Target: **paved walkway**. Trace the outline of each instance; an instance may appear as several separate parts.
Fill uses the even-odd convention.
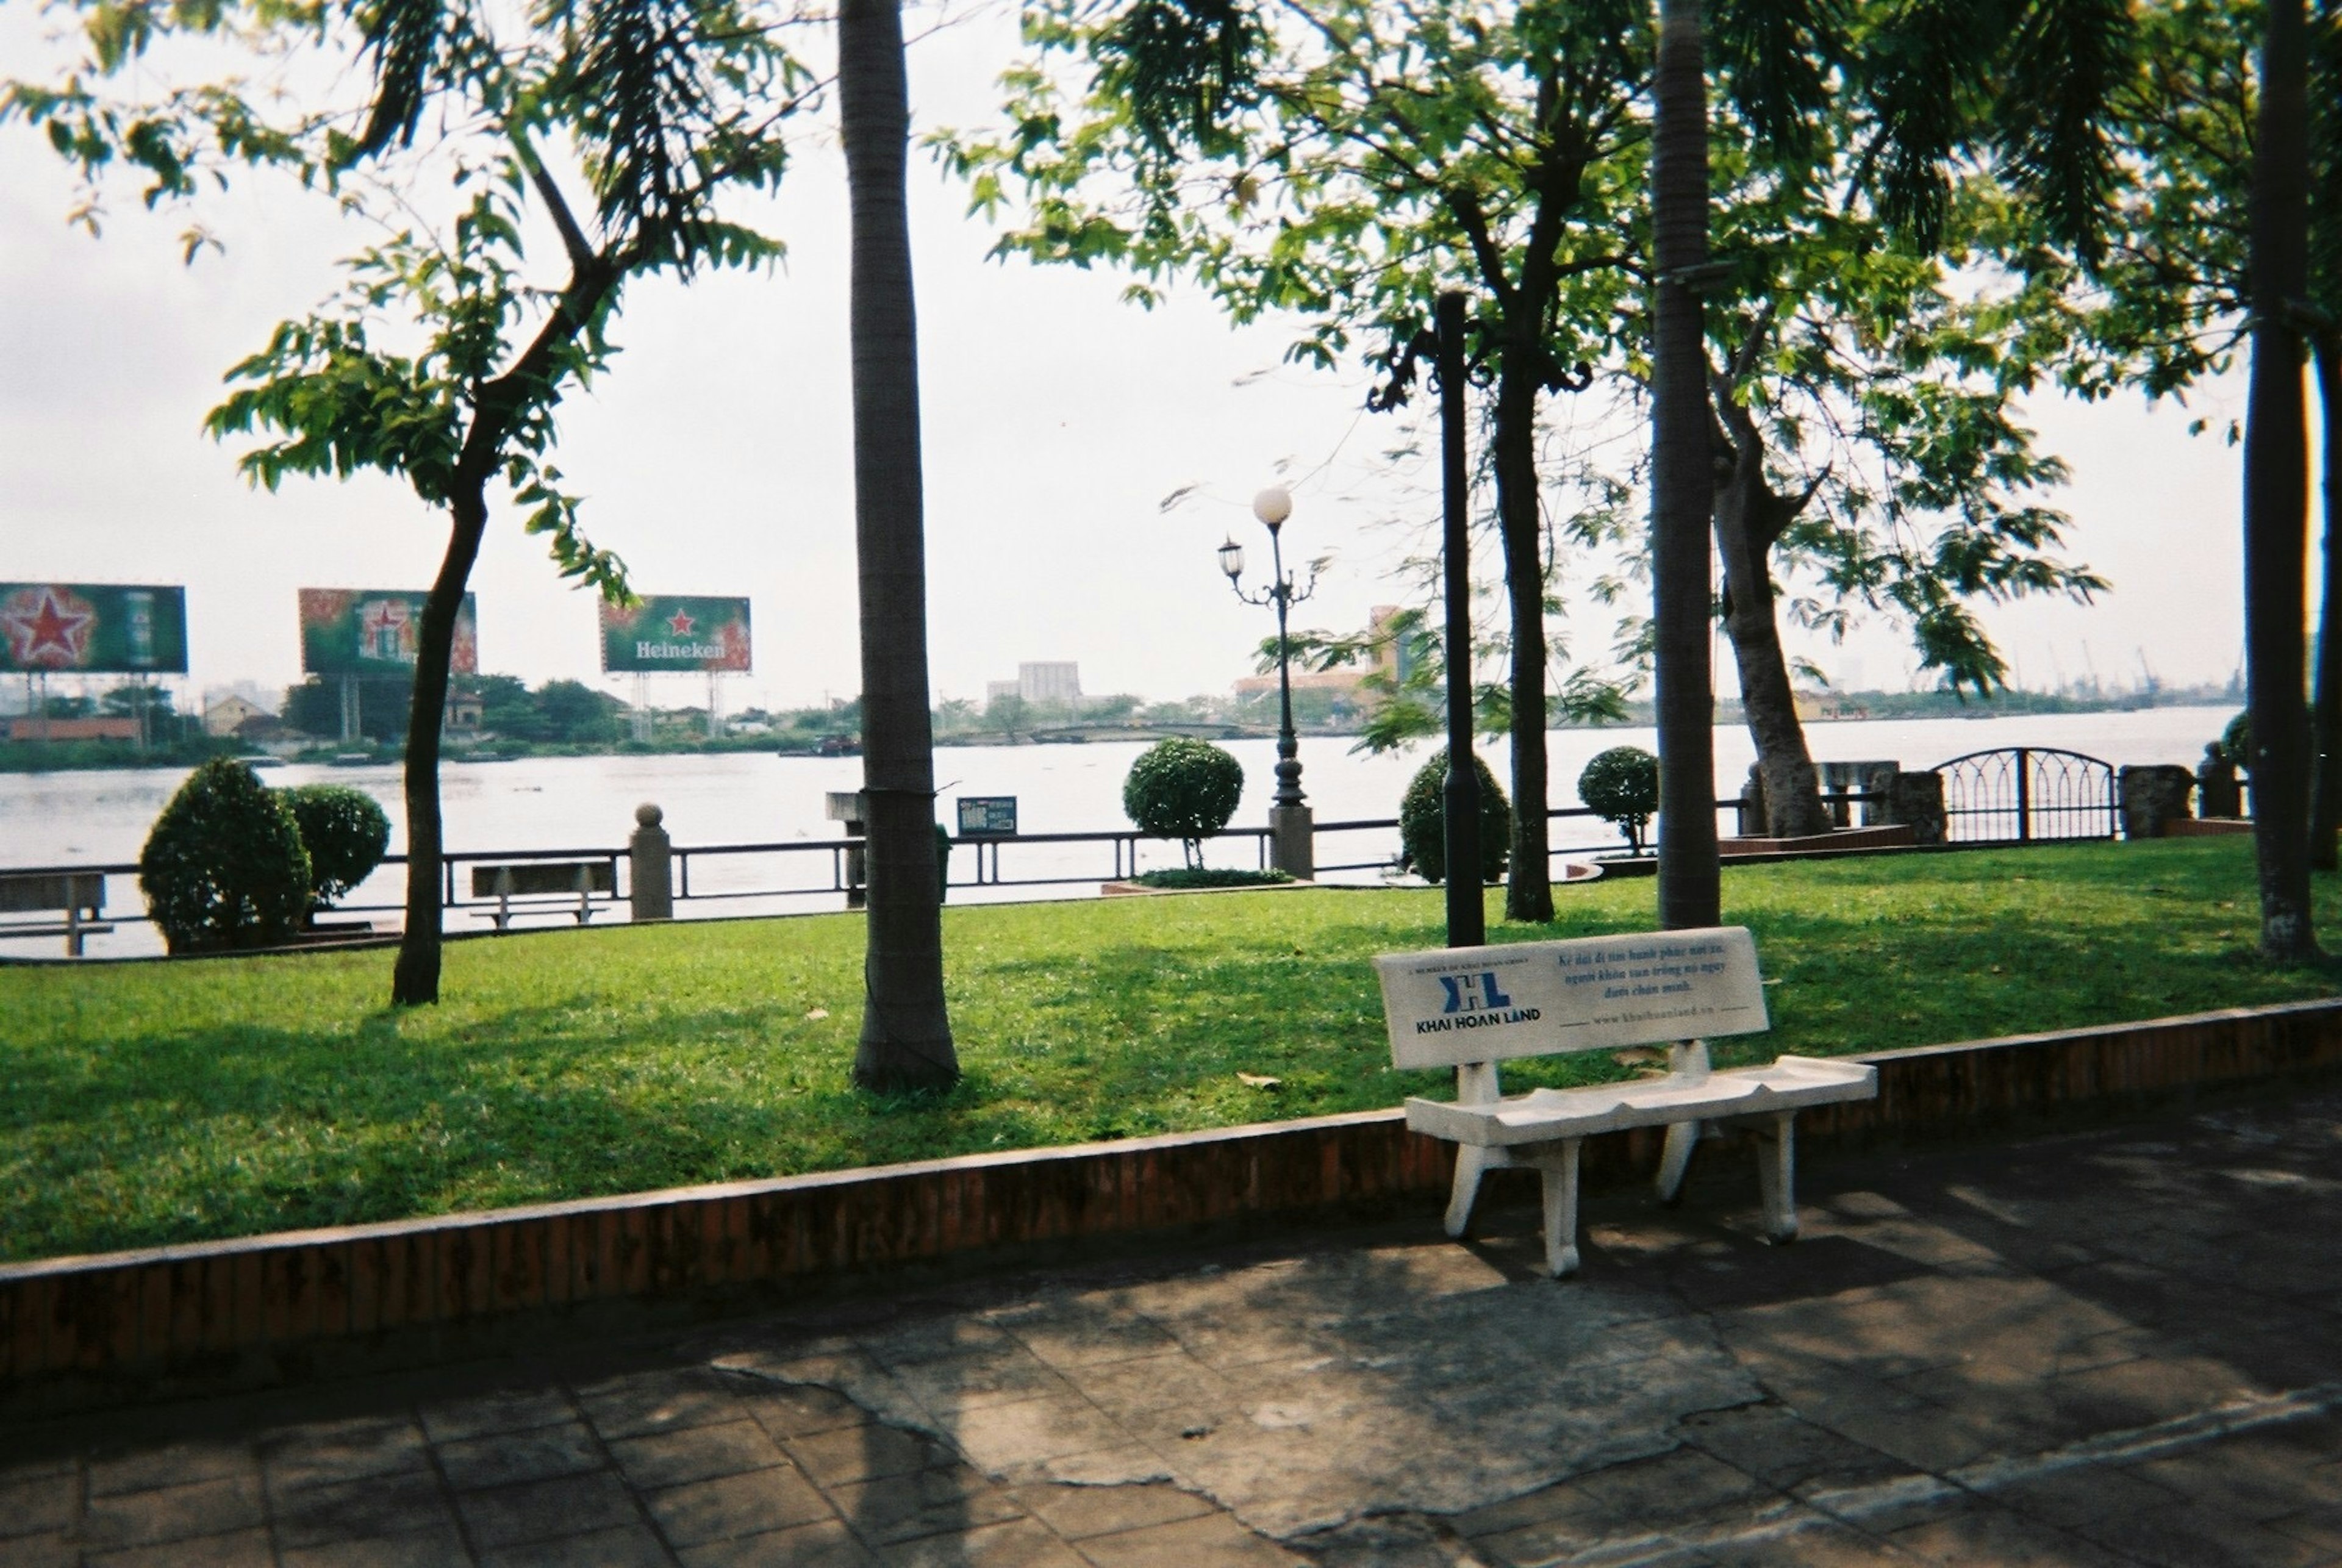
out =
[[[1736,1149],[1706,1151],[1679,1211],[1624,1192],[1589,1202],[1584,1275],[1559,1284],[1536,1276],[1533,1205],[1498,1210],[1484,1240],[1449,1244],[1431,1216],[1272,1245],[1001,1279],[546,1357],[22,1426],[0,1434],[0,1564],[866,1564],[1127,1568],[1245,1565],[2126,1563],[2279,1565],[2342,1563],[2341,1094],[2307,1101],[1987,1150],[1816,1162],[1804,1173],[1806,1240],[1779,1250],[1754,1239],[1754,1176]]]

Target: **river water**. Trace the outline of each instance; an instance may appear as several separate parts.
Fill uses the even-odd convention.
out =
[[[824,816],[825,794],[859,786],[861,760],[734,754],[533,759],[446,765],[441,776],[446,844],[450,852],[619,848],[640,802],[656,802],[678,847],[836,840],[840,830]],[[2195,764],[2235,709],[2162,707],[2122,712],[1815,723],[1807,731],[1817,761],[1894,760],[1918,770],[1968,753],[2017,745],[2061,746],[2116,764]],[[0,774],[0,868],[130,863],[186,770],[161,769]],[[1119,789],[1142,744],[946,747],[936,752],[940,816],[949,824],[959,795],[1015,795],[1023,834],[1126,831]],[[1406,782],[1431,747],[1380,757],[1350,754],[1346,737],[1303,739],[1304,788],[1319,824],[1395,817]],[[1054,888],[953,888],[954,902],[1086,894],[1114,870],[1106,844],[1009,845],[1000,851],[1004,875],[1083,878]],[[802,854],[693,858],[693,893],[831,887],[832,856]],[[1655,746],[1649,729],[1556,730],[1548,740],[1553,806],[1576,805],[1576,777],[1592,754],[1614,745]],[[400,783],[395,766],[346,768],[293,764],[266,771],[270,784],[327,782],[365,789],[381,802],[394,823],[393,849],[404,844]],[[122,929],[91,943],[94,954],[157,951],[132,877],[112,878],[107,904]],[[1273,742],[1226,742],[1246,769],[1246,789],[1234,825],[1263,824],[1275,784]],[[1396,837],[1387,831],[1321,835],[1319,862],[1388,861]],[[1718,794],[1734,794],[1755,754],[1745,729],[1733,724],[1716,731]],[[836,894],[780,899],[739,897],[686,905],[688,914],[840,908]],[[404,872],[385,867],[345,902],[395,907]],[[1610,837],[1606,824],[1566,821],[1555,825],[1556,844],[1596,844]],[[1215,864],[1256,864],[1254,840],[1214,846]],[[1142,845],[1140,868],[1177,864],[1177,845]],[[62,944],[0,940],[0,954],[55,953]],[[1507,776],[1508,748],[1497,742],[1483,753],[1500,781]],[[976,876],[969,849],[954,854],[955,883]],[[1338,880],[1375,881],[1374,871],[1334,874]]]

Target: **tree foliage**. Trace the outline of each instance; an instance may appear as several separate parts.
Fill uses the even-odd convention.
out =
[[[1626,837],[1633,853],[1641,854],[1644,830],[1659,804],[1659,764],[1656,757],[1638,747],[1623,746],[1606,749],[1590,759],[1576,782],[1579,797],[1589,809],[1616,825]]]

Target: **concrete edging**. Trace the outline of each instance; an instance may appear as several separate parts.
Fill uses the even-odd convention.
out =
[[[1450,1146],[1408,1132],[1397,1109],[1107,1143],[996,1154],[0,1266],[0,1388],[13,1396],[36,1385],[233,1375],[257,1358],[278,1370],[424,1333],[422,1359],[478,1329],[617,1304],[696,1306],[804,1289],[876,1271],[993,1261],[1032,1248],[1195,1232],[1218,1223],[1277,1224],[1437,1202],[1449,1182]],[[1880,1072],[1879,1098],[1804,1112],[1798,1137],[1808,1148],[1973,1136],[2068,1116],[2115,1114],[2209,1090],[2342,1068],[2342,998],[1864,1054]],[[1583,1166],[1590,1183],[1626,1181],[1647,1174],[1657,1156],[1657,1133],[1640,1129],[1587,1140]]]

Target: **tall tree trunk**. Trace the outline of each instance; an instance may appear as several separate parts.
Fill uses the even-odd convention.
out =
[[[2252,292],[2251,363],[2245,443],[2244,519],[2248,695],[2253,755],[2250,763],[2265,956],[2279,962],[2303,961],[2317,954],[2307,865],[2307,715],[2304,694],[2307,455],[2299,313],[2306,303],[2307,182],[2306,75],[2307,45],[2304,0],[2270,0],[2267,14],[2252,172],[2250,266]]]
[[[2314,870],[2337,869],[2337,828],[2342,828],[2342,333],[2328,331],[2318,335],[2313,353],[2322,430],[2323,575],[2312,719],[2313,754],[2309,862]]]
[[[1761,831],[1782,837],[1826,834],[1834,825],[1820,802],[1818,780],[1800,724],[1779,631],[1769,561],[1770,551],[1812,496],[1787,497],[1774,491],[1765,474],[1765,439],[1752,414],[1735,399],[1736,385],[1746,379],[1770,333],[1769,313],[1755,324],[1736,355],[1731,374],[1715,373],[1708,383],[1716,418],[1714,525],[1724,579],[1725,628],[1735,654],[1745,720],[1756,750],[1767,820]]]
[[[1538,384],[1532,353],[1507,352],[1500,374],[1494,434],[1495,471],[1513,643],[1510,664],[1512,817],[1506,905],[1509,920],[1543,924],[1554,919],[1549,864],[1547,805],[1546,586],[1535,446],[1535,424]]]
[[[442,565],[426,598],[418,629],[417,658],[411,696],[404,765],[407,865],[405,925],[395,966],[391,1001],[394,1006],[435,1004],[438,999],[443,920],[443,834],[437,773],[442,720],[449,684],[454,635],[468,580],[484,535],[486,514],[484,481],[463,474],[451,504],[451,535]]]
[[[1661,0],[1652,182],[1652,215],[1656,279],[1654,287],[1652,557],[1654,568],[1656,718],[1660,767],[1658,911],[1663,928],[1712,925],[1720,920],[1720,879],[1716,825],[1712,695],[1708,666],[1710,623],[1708,534],[1713,487],[1702,307],[1692,270],[1706,262],[1708,191],[1701,0]]]
[[[839,90],[851,207],[851,327],[856,531],[860,609],[867,878],[865,1011],[853,1073],[856,1085],[883,1092],[950,1085],[960,1075],[945,1001],[926,631],[921,448],[914,298],[905,190],[908,118],[900,0],[844,0],[839,15]]]
[[[1818,779],[1796,709],[1794,692],[1780,636],[1768,562],[1769,549],[1793,514],[1793,504],[1773,493],[1763,476],[1761,454],[1734,453],[1729,479],[1716,489],[1714,522],[1724,579],[1726,607],[1724,625],[1735,654],[1745,721],[1756,750],[1770,835],[1790,837],[1827,834],[1835,826],[1820,801]]]

